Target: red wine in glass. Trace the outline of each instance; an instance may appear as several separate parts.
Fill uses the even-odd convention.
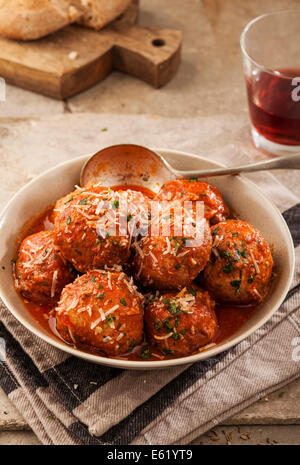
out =
[[[276,75],[263,71],[252,77],[247,79],[247,85],[249,106],[252,123],[257,132],[266,138],[276,143],[286,145],[300,145],[300,102],[299,98],[295,99],[295,94],[300,85],[300,70],[295,70],[285,69],[279,71],[280,74]],[[298,84],[293,85],[293,78],[299,77]],[[300,96],[300,89],[298,95]]]

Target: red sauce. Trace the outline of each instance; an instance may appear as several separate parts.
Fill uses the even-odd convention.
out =
[[[219,324],[219,329],[212,343],[218,344],[225,341],[233,335],[253,316],[258,307],[250,306],[226,306],[216,305],[216,313]],[[55,330],[55,319],[51,314],[52,308],[48,305],[39,305],[25,299],[20,295],[21,298],[27,310],[38,323],[53,336],[53,333],[58,339],[62,340],[59,335]],[[28,235],[45,230],[53,230],[53,225],[52,218],[53,212],[53,208],[48,208],[35,218],[27,223],[21,232],[18,244]],[[125,186],[114,186],[113,189],[120,189],[125,190],[129,188],[135,190],[142,192],[149,197],[153,198],[155,194],[148,189],[141,186],[134,186],[129,185]],[[141,357],[137,354],[133,353],[122,357],[111,357],[122,360],[141,361]],[[96,351],[88,350],[85,351],[93,354],[105,356]],[[151,356],[147,361],[159,361],[157,357]],[[161,359],[172,359],[172,356],[162,356]]]

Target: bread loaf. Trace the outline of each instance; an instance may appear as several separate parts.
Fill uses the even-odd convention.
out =
[[[81,24],[98,30],[115,19],[119,16],[128,8],[132,1],[133,0],[77,0],[72,3],[84,13],[78,21]]]
[[[81,24],[98,30],[121,15],[130,5],[131,0],[0,0],[0,34],[8,38],[20,40],[31,40],[43,37],[60,29],[76,21]]]
[[[0,0],[0,34],[8,38],[23,40],[30,40],[42,37],[58,30],[78,19],[82,13],[68,0]]]

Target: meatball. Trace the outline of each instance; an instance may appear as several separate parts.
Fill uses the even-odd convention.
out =
[[[59,298],[62,290],[66,285],[75,279],[75,274],[72,266],[64,258],[54,242],[54,234],[49,231],[43,231],[31,235],[25,238],[21,244],[18,253],[18,257],[15,268],[15,281],[17,290],[26,298],[40,304],[55,304]]]
[[[209,262],[204,272],[204,277],[206,288],[214,297],[218,301],[225,303],[244,304],[259,303],[265,298],[268,292],[272,273],[273,263],[272,255],[269,246],[260,232],[250,224],[244,221],[238,220],[230,220],[220,223],[212,228],[213,242],[212,254]]]
[[[120,192],[101,187],[91,187],[87,189],[79,189],[58,201],[55,208],[54,232],[56,237],[56,243],[67,260],[71,262],[78,271],[83,272],[96,268],[102,268],[106,265],[109,266],[120,265],[126,262],[130,254],[129,223],[138,222],[137,214],[134,210],[136,205],[145,205],[145,198],[141,192],[130,190]]]
[[[178,293],[174,291],[164,294],[154,301],[148,304],[145,311],[145,327],[147,339],[151,351],[166,355],[183,356],[195,352],[201,347],[211,342],[217,332],[218,324],[214,309],[215,304],[207,292],[201,290],[198,286],[192,285],[190,289],[185,288]]]
[[[197,201],[204,201],[205,217],[213,224],[215,224],[226,219],[229,215],[229,210],[224,201],[220,192],[213,186],[205,182],[202,182],[192,179],[186,180],[173,180],[165,184],[155,198],[158,200],[165,200],[170,201],[174,200]]]
[[[151,227],[149,235],[144,237],[138,242],[133,244],[136,250],[133,262],[133,271],[135,278],[145,286],[158,289],[180,289],[190,284],[204,268],[208,261],[211,251],[212,239],[209,224],[204,217],[199,222],[194,211],[188,219],[192,222],[183,226],[181,236],[175,235],[178,226],[176,212],[179,208],[175,206],[170,215],[164,216],[159,215],[159,234],[163,231],[165,221],[170,221],[169,228],[169,235],[154,235],[153,229]],[[183,212],[185,212],[185,208],[180,204]],[[180,217],[180,221],[184,216]],[[197,232],[199,235],[197,239]]]
[[[137,291],[133,283],[123,272],[104,270],[90,271],[76,279],[73,283],[65,287],[56,310],[56,329],[64,340],[77,346],[103,353],[109,356],[118,356],[132,350],[134,346],[139,345],[143,338],[143,307],[144,299]]]

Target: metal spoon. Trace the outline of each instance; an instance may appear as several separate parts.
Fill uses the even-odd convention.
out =
[[[80,180],[81,186],[98,183],[105,186],[118,185],[132,185],[141,184],[155,192],[158,192],[161,186],[170,180],[176,178],[185,177],[189,178],[194,177],[205,177],[235,174],[275,169],[300,169],[300,153],[285,156],[262,161],[255,163],[230,168],[226,168],[191,170],[183,171],[174,169],[162,156],[142,146],[130,144],[123,144],[106,148],[98,152],[89,159],[85,164],[82,169]]]

